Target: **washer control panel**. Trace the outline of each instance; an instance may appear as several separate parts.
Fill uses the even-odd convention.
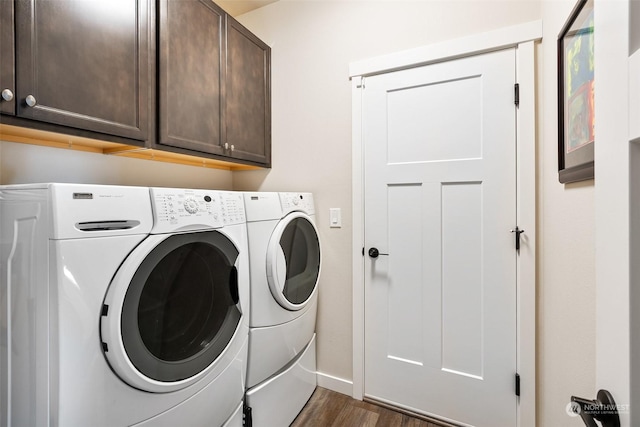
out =
[[[308,214],[315,214],[314,202],[312,193],[304,193],[284,192],[279,194],[283,213],[288,213],[294,211],[300,211],[304,212]]]
[[[152,233],[159,233],[183,230],[193,230],[211,228],[219,228],[224,226],[244,223],[246,219],[242,195],[238,193],[222,191],[195,189],[151,188],[150,192],[153,210],[154,222]]]

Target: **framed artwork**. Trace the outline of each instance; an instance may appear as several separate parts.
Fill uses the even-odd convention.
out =
[[[558,157],[559,182],[566,183],[590,179],[594,178],[594,147],[595,139],[594,128],[595,124],[594,101],[594,0],[579,0],[559,35],[557,44],[558,56]]]

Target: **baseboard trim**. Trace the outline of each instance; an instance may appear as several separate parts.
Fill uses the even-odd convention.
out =
[[[325,373],[317,372],[317,382],[318,386],[340,393],[350,396],[354,395],[353,394],[353,382],[351,381],[336,377]]]

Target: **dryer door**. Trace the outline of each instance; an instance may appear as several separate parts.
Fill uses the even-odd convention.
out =
[[[288,215],[278,223],[272,235],[268,246],[267,261],[267,277],[271,292],[276,301],[283,307],[293,311],[303,309],[316,292],[321,265],[320,246],[318,232],[311,218],[306,214],[299,212],[295,212]]]
[[[241,323],[242,310],[239,303],[237,261],[239,252],[231,240],[218,231],[168,235],[151,235],[140,244],[124,262],[112,280],[105,299],[101,321],[101,329],[104,353],[114,371],[131,386],[151,392],[166,392],[186,387],[215,367],[216,363],[232,340]]]

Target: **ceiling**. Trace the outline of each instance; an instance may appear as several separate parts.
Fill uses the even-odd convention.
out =
[[[267,5],[273,3],[278,0],[217,0],[216,3],[232,16],[237,16]]]

